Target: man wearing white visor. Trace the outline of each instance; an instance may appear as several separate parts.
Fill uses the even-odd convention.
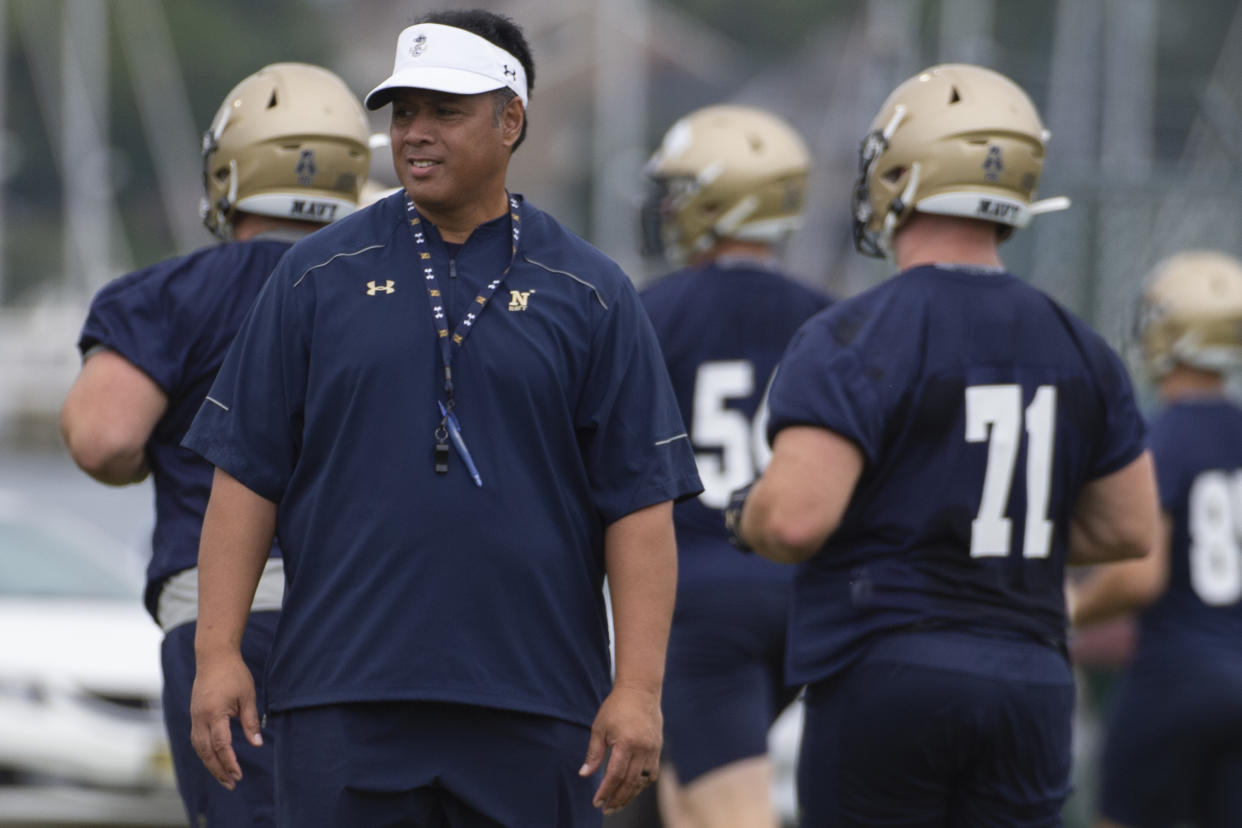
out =
[[[251,677],[235,653],[248,598],[273,533],[279,533],[288,575],[284,606],[267,671],[267,724],[276,756],[278,824],[300,828],[354,825],[597,826],[656,778],[661,743],[661,686],[677,575],[671,504],[702,490],[660,348],[631,282],[616,264],[505,186],[509,158],[524,136],[533,65],[522,31],[506,17],[478,10],[437,12],[400,33],[392,74],[365,98],[372,110],[391,103],[390,142],[402,189],[291,249],[267,282],[184,443],[217,466],[202,539],[193,738],[200,757],[226,787],[239,778],[228,721],[238,716],[249,741],[260,741]],[[616,662],[612,678],[603,592],[606,574],[614,608]]]

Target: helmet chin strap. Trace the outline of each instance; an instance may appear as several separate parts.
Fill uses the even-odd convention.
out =
[[[230,173],[230,184],[227,196],[227,202],[230,207],[236,203],[237,198],[238,178],[238,171],[236,159],[231,159],[229,163]]]
[[[896,214],[905,208],[900,205],[908,204],[914,193],[918,182],[919,170],[917,162],[912,165],[911,179],[899,199],[890,204],[876,241],[879,249],[890,264],[895,264],[892,248],[892,238],[898,218]],[[885,148],[907,114],[907,107],[903,104],[897,104],[892,115],[880,133]],[[868,162],[870,166],[875,165],[879,152]],[[898,210],[894,213],[893,206],[898,204]]]
[[[907,107],[903,104],[896,104],[893,115],[882,131],[882,135],[886,143],[890,140],[907,113]]]
[[[719,218],[712,228],[713,233],[719,237],[728,237],[733,235],[737,230],[753,213],[759,205],[759,198],[753,194],[748,194]]]
[[[230,182],[227,194],[217,202],[214,208],[218,213],[218,219],[215,234],[223,241],[231,241],[233,237],[232,223],[228,214],[236,206],[238,183],[238,169],[236,159],[229,159],[229,178]]]
[[[916,193],[920,179],[920,166],[918,162],[912,162],[909,178],[906,186],[899,197],[890,203],[880,232],[879,241],[880,247],[887,261],[891,264],[895,264],[895,255],[893,249],[893,237],[901,214],[908,209],[913,209],[913,199]]]

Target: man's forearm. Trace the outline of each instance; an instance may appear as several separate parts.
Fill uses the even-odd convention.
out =
[[[616,683],[646,687],[658,694],[662,686],[666,651],[676,591],[677,565],[671,502],[663,502],[628,515],[607,527],[605,538],[605,557],[612,604],[616,654]]]
[[[196,654],[200,660],[220,654],[238,651],[253,597],[274,537],[277,508],[276,504],[261,497],[221,470],[217,468],[203,525],[198,562],[199,604],[195,644]]]

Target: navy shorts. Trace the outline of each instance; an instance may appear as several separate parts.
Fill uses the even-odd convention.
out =
[[[277,825],[287,828],[340,828],[344,826],[409,826],[413,828],[585,828],[602,824],[602,813],[591,804],[602,778],[602,770],[589,778],[578,777],[590,736],[588,727],[549,717],[469,705],[432,702],[378,702],[301,708],[270,714],[269,725],[276,737]]]
[[[783,679],[787,615],[790,587],[787,583],[740,583],[694,584],[679,590],[669,644],[663,699],[666,740],[664,758],[672,764],[681,783],[689,783],[704,773],[734,761],[766,754],[768,730],[782,710],[794,699],[797,691],[786,688]]]
[[[162,646],[162,663],[164,676],[163,709],[179,792],[184,803],[191,826],[271,826],[275,825],[273,763],[274,753],[269,734],[264,733],[265,745],[257,749],[248,743],[237,720],[232,723],[232,743],[244,776],[233,791],[226,790],[211,776],[194,750],[190,737],[190,699],[195,670],[194,641],[196,625],[188,622],[175,628],[165,636]],[[279,615],[275,610],[251,613],[243,635],[241,654],[255,679],[257,697],[262,704],[265,665]]]
[[[891,635],[876,642],[861,661],[842,674],[808,687],[798,782],[803,828],[896,825],[906,827],[1061,826],[1061,809],[1070,790],[1071,720],[1074,700],[1072,674],[1063,654],[1037,643],[950,631],[920,631]]]
[[[1205,828],[1242,826],[1242,667],[1234,656],[1228,659],[1216,657],[1212,663],[1195,665],[1176,660],[1154,660],[1148,664],[1136,663],[1118,684],[1107,717],[1107,731],[1101,769],[1100,811],[1104,817],[1133,828],[1169,828],[1184,821]]]

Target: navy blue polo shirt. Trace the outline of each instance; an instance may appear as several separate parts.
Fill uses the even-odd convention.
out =
[[[731,491],[751,481],[761,471],[769,454],[760,406],[774,367],[800,324],[829,304],[829,297],[761,263],[739,259],[683,269],[659,279],[640,294],[660,342],[684,422],[688,425],[705,491],[675,506],[680,586],[719,580],[789,582],[794,569],[751,555],[742,555],[729,541],[721,513]]]
[[[213,381],[234,334],[277,261],[290,246],[289,240],[254,240],[207,247],[186,256],[164,261],[109,282],[94,297],[77,343],[82,354],[102,345],[118,353],[152,379],[168,398],[168,409],[156,424],[145,449],[155,488],[155,521],[145,603],[154,616],[159,587],[167,577],[196,565],[201,526],[211,486],[213,466],[180,444]]]
[[[693,457],[654,334],[630,282],[617,265],[534,207],[520,200],[521,249],[503,285],[479,315],[453,362],[456,408],[462,432],[484,484],[476,487],[455,450],[443,475],[436,473],[433,459],[444,375],[421,265],[405,215],[403,193],[398,193],[297,243],[275,270],[240,334],[184,443],[278,506],[278,532],[285,554],[286,598],[269,665],[270,709],[370,700],[446,700],[545,714],[589,725],[610,684],[603,583],[605,526],[638,509],[699,492]],[[510,260],[510,218],[506,216],[478,228],[452,258],[433,227],[426,224],[429,248],[452,330],[484,287]]]
[[[1168,585],[1162,596],[1141,614],[1139,644],[1136,660],[1164,666],[1174,661],[1202,659],[1205,651],[1236,660],[1242,653],[1242,555],[1238,538],[1242,520],[1242,409],[1232,402],[1222,399],[1188,399],[1163,408],[1152,422],[1149,443],[1155,461],[1162,509],[1169,515],[1173,527]]]
[[[1145,430],[1122,362],[1096,333],[1045,295],[1007,273],[926,266],[911,269],[814,317],[798,333],[772,382],[770,433],[801,424],[827,428],[855,442],[866,462],[840,526],[817,555],[797,569],[791,617],[788,678],[797,684],[826,678],[856,659],[876,636],[895,629],[929,625],[969,626],[1061,645],[1065,634],[1063,579],[1070,516],[1083,484],[1122,468],[1142,453]]]

